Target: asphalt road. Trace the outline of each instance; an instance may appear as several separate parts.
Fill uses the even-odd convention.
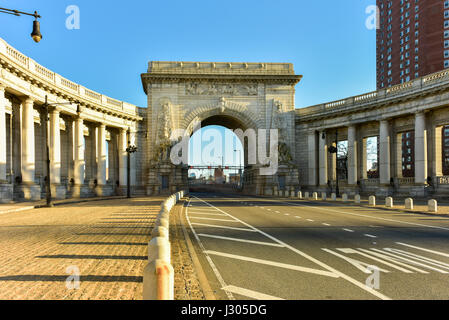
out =
[[[449,299],[449,217],[402,213],[348,205],[275,198],[241,197],[233,195],[198,194],[193,194],[184,211],[197,254],[207,278],[218,299],[285,299],[289,300],[430,299]]]

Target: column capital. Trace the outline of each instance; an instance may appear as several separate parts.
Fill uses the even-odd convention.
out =
[[[4,84],[0,82],[0,92],[5,92],[7,86]]]
[[[26,96],[21,99],[24,104],[34,104],[35,100],[36,99],[31,98],[33,97]]]
[[[50,106],[49,109],[49,113],[52,114],[57,114],[61,113],[62,109],[61,107],[57,106]]]
[[[426,113],[425,111],[419,111],[415,113],[415,116],[416,118],[421,117],[425,117]]]

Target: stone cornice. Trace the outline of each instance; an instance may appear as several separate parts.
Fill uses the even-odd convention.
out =
[[[95,92],[68,80],[38,64],[30,58],[24,55],[12,47],[0,38],[0,76],[4,78],[4,72],[9,72],[17,76],[31,84],[31,86],[40,88],[66,101],[83,106],[96,111],[115,116],[115,117],[133,121],[141,121],[142,119],[138,114],[137,107],[128,103],[116,100]]]
[[[299,75],[293,75],[257,74],[182,74],[154,73],[145,73],[141,75],[143,88],[146,94],[148,94],[148,84],[154,83],[169,82],[175,83],[196,81],[199,82],[222,83],[274,83],[290,85],[294,86],[300,82],[303,76]]]

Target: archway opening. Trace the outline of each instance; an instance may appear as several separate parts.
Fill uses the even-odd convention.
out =
[[[192,134],[189,143],[189,168],[188,177],[190,186],[212,185],[219,186],[231,186],[235,188],[241,188],[243,183],[243,178],[245,170],[245,148],[240,140],[231,128],[235,128],[236,122],[228,117],[220,117],[220,122],[216,122],[218,119],[208,119],[202,123],[203,127]],[[220,123],[223,125],[216,125]]]

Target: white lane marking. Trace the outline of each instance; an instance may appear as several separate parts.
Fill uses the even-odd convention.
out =
[[[384,252],[380,250],[377,252],[371,251],[375,249],[367,250],[369,249],[358,248],[358,250],[359,250],[370,255],[373,255],[382,259],[385,260],[389,261],[393,263],[415,271],[419,273],[426,274],[428,274],[428,272],[409,265],[402,262],[399,259],[390,257],[384,254],[381,254]]]
[[[253,232],[257,232],[251,229],[230,227],[215,225],[206,224],[198,223],[191,223],[192,225],[201,226],[216,228],[228,229],[233,230],[242,231]]]
[[[300,219],[302,218],[299,216],[295,216],[295,218]]]
[[[348,248],[346,249],[337,249],[340,251],[347,254],[358,254],[362,256],[381,263],[386,265],[403,272],[406,273],[413,273],[413,272],[394,264],[376,257],[372,255],[353,249]]]
[[[432,259],[405,251],[397,249],[387,248],[383,250],[390,252],[398,254],[404,256],[433,265],[441,268],[449,270],[449,264],[436,260]]]
[[[313,222],[315,221],[311,219],[307,219],[307,221],[312,222]]]
[[[364,234],[365,237],[373,238],[377,238],[377,236],[372,235],[368,234]]]
[[[275,212],[279,214],[282,212],[276,211]]]
[[[351,283],[356,286],[383,300],[392,300],[389,297],[372,288],[368,287],[363,283],[343,273],[321,261],[297,249],[274,237],[238,219],[222,210],[217,208],[201,199],[194,197],[197,199],[205,203],[223,213],[239,221],[243,224],[256,231],[264,235],[270,239],[280,244],[284,245],[284,247],[309,260],[326,269]]]
[[[217,279],[221,286],[222,287],[226,287],[227,285],[217,268],[213,262],[209,255],[205,254],[206,260],[207,260]],[[205,249],[201,241],[193,227],[190,221],[188,214],[188,208],[186,208],[185,215],[185,217],[189,225],[191,230],[195,237],[200,248],[204,253]],[[231,292],[225,291],[226,294],[229,300],[236,300]],[[189,203],[190,205],[190,201],[189,199]]]
[[[354,230],[348,229],[343,229],[343,231],[350,232],[350,233],[354,233]]]
[[[284,247],[281,245],[276,243],[272,243],[256,241],[250,240],[233,238],[220,236],[205,234],[199,234],[200,237],[214,238],[217,239],[233,241],[254,244],[269,246],[278,247]]]
[[[290,214],[284,214],[284,216],[290,216]]]
[[[427,249],[420,247],[408,244],[397,242],[395,243],[397,244],[420,250],[431,253],[438,255],[444,256],[445,257],[449,257],[449,254],[441,252],[428,249]]]
[[[213,251],[205,251],[210,255],[220,256],[223,257],[250,262],[266,265],[287,269],[309,273],[336,278],[339,276],[334,273],[327,271],[304,267],[271,261],[242,256],[231,254]]]
[[[216,216],[220,216],[223,217],[226,215],[215,213],[205,213],[193,212],[188,213],[191,215],[193,214],[198,215]]]
[[[229,286],[222,288],[222,290],[247,297],[257,300],[273,301],[274,300],[284,300],[284,299],[269,295],[268,295],[254,291],[242,288],[233,286]]]
[[[368,270],[369,264],[340,254],[329,249],[327,249],[323,248],[322,250],[333,255],[346,261],[364,273],[368,273],[366,274],[372,273]],[[379,268],[379,271],[381,271],[385,273],[389,273],[389,271],[384,269]],[[339,249],[337,250],[341,250],[343,249]]]
[[[271,209],[267,209],[269,211],[273,211]]]
[[[373,219],[386,221],[405,224],[419,226],[444,230],[449,231],[449,228],[427,225],[416,223],[401,221],[390,219],[378,217],[369,216],[360,214],[353,213],[336,210],[323,207],[318,207],[309,205],[294,203],[287,202],[273,199],[273,201],[275,201],[287,204],[294,207],[306,207],[315,209],[320,210],[334,212],[342,214],[357,216]]]
[[[226,219],[207,218],[199,217],[192,217],[191,215],[191,218],[199,220],[205,220],[216,221],[225,222],[238,223],[238,221]]]
[[[406,261],[415,265],[417,265],[426,268],[442,273],[446,274],[449,273],[445,271],[437,268],[432,267],[422,263],[409,259],[403,257],[403,253],[402,255],[399,253],[394,254],[390,252],[384,252],[388,250],[385,249],[385,251],[381,251],[378,249],[374,249],[374,248],[370,250],[381,252],[386,255],[388,255],[401,260]]]
[[[332,226],[330,224],[324,223],[322,224],[325,226]]]

